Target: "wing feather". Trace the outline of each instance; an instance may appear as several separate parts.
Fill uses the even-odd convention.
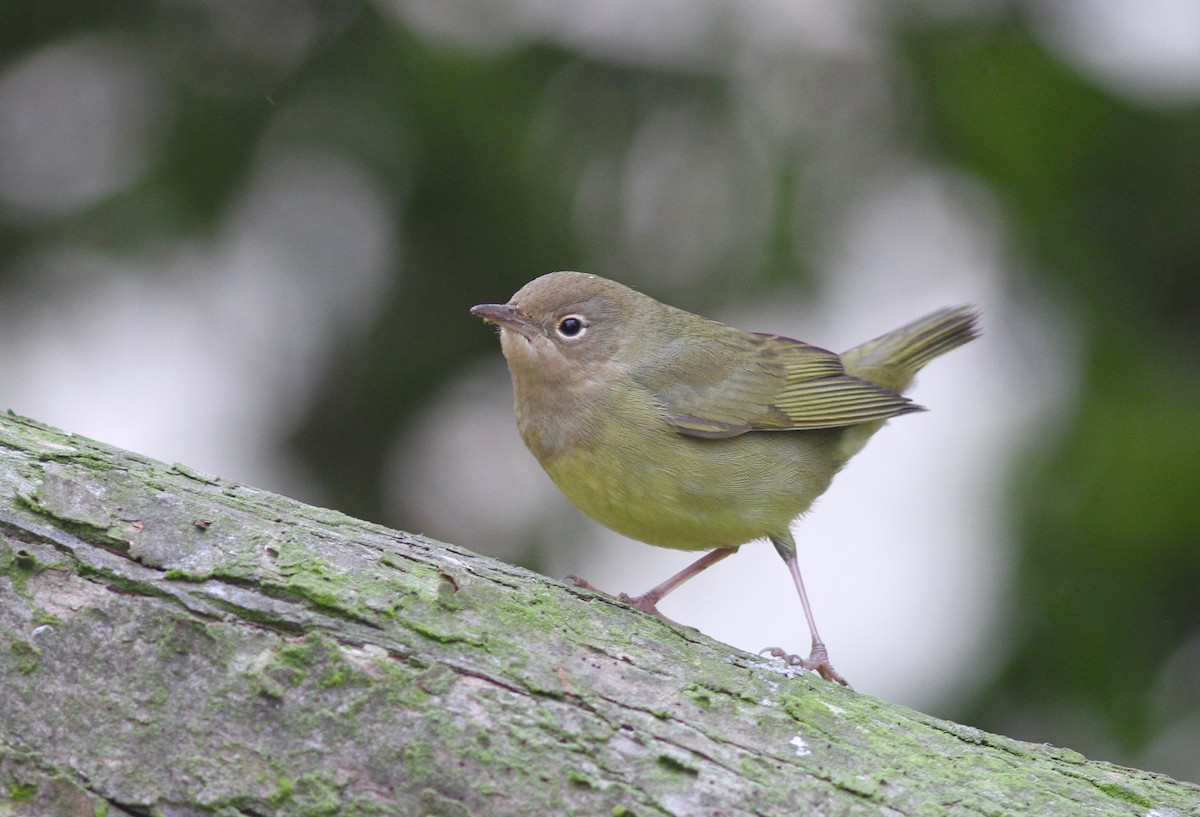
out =
[[[701,343],[677,341],[668,345],[656,359],[633,373],[635,381],[649,392],[662,409],[666,421],[680,434],[702,438],[724,438],[758,430],[797,430],[841,427],[876,421],[921,409],[908,399],[864,379],[846,373],[838,354],[782,336],[749,333],[723,326],[724,331]]]

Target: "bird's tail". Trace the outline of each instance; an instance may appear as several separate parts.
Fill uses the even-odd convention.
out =
[[[972,305],[942,309],[847,351],[841,355],[846,371],[896,392],[902,392],[911,382],[916,373],[931,360],[976,338],[980,334],[978,309]]]

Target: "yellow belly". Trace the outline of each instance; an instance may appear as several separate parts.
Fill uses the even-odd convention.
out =
[[[543,465],[560,490],[585,514],[625,536],[655,545],[686,550],[702,550],[740,545],[753,539],[781,533],[823,493],[841,464],[838,450],[839,431],[754,432],[719,441],[685,437],[664,429],[630,444],[622,433],[602,434]]]

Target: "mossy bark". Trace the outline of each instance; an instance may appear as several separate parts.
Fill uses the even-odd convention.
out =
[[[625,815],[1159,815],[1200,814],[1200,787],[1088,760],[1070,750],[1024,743],[932,718],[828,683],[630,610],[616,601],[450,546],[105,446],[10,415],[0,418],[0,815]]]

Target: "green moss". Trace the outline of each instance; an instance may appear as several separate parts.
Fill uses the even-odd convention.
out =
[[[271,668],[270,676],[281,683],[294,687],[300,686],[308,675],[304,670],[291,667],[277,665]]]
[[[86,542],[108,549],[126,553],[129,548],[129,538],[135,531],[134,523],[115,518],[108,514],[106,506],[101,504],[72,480],[58,475],[46,475],[32,492],[18,494],[15,499],[30,510],[51,521],[55,527]]]
[[[358,605],[352,603],[352,596],[346,592],[348,588],[338,581],[336,577],[324,569],[318,561],[312,560],[305,569],[289,574],[286,582],[282,584],[282,588],[301,596],[316,606],[327,609],[343,618],[351,617],[361,619],[364,613]]]
[[[335,688],[342,685],[346,679],[346,675],[342,670],[338,669],[331,671],[319,680],[319,684],[323,687],[328,688]]]
[[[153,639],[164,662],[171,662],[188,655],[203,655],[215,658],[219,654],[217,638],[210,634],[208,626],[203,622],[170,616],[163,616],[158,622],[158,628]]]
[[[568,782],[573,786],[590,789],[596,789],[597,785],[592,777],[576,770],[572,769],[567,772]]]
[[[294,789],[294,785],[290,779],[282,776],[278,781],[276,791],[268,797],[268,803],[273,806],[278,806],[291,797],[292,793]]]
[[[40,659],[40,650],[34,645],[24,641],[14,640],[9,644],[9,650],[18,673],[25,675],[31,674],[37,671]]]
[[[247,672],[247,678],[252,688],[256,693],[270,698],[281,699],[286,691],[288,684],[269,672],[263,671]]]
[[[31,801],[38,790],[38,785],[30,783],[13,782],[9,784],[8,789],[10,799],[15,802],[26,802]]]
[[[16,592],[24,595],[28,578],[40,570],[37,558],[31,553],[23,548],[12,549],[6,537],[0,534],[0,575],[5,575],[9,577]]]
[[[321,661],[328,655],[328,645],[323,637],[317,633],[310,633],[300,640],[285,642],[276,652],[277,659],[280,663],[300,669],[304,669]]]
[[[413,738],[401,749],[400,758],[405,770],[405,776],[410,779],[420,780],[427,779],[434,775],[438,767],[437,753],[427,740],[423,738]]]
[[[6,570],[3,565],[0,565],[0,577],[6,580],[0,583],[0,592],[8,592],[8,587],[12,587],[12,592],[19,596],[28,596],[26,589],[29,574],[23,571],[15,570]]]
[[[457,584],[453,578],[447,574],[440,573],[437,594],[437,599],[439,606],[446,610],[453,612],[462,610],[464,606],[459,597]]]
[[[1119,784],[1112,783],[1110,784],[1097,784],[1097,787],[1106,794],[1113,797],[1140,807],[1150,807],[1153,802],[1141,794]]]
[[[325,688],[335,688],[349,682],[361,679],[361,673],[344,658],[338,643],[318,633],[310,633],[301,640],[287,643],[278,652],[279,662],[297,669],[311,672],[318,685]]]
[[[244,621],[261,625],[266,628],[284,634],[292,633],[298,636],[306,630],[302,625],[287,617],[267,610],[250,608],[219,598],[210,596],[206,600],[215,606],[228,611]]]
[[[681,758],[674,755],[660,754],[656,759],[659,766],[673,773],[682,774],[690,776],[696,776],[700,773],[698,769]]]
[[[219,486],[221,482],[219,478],[196,470],[184,464],[179,463],[175,463],[170,466],[170,471],[201,483],[215,486]]]
[[[310,633],[302,638],[284,642],[275,649],[266,663],[246,672],[245,676],[257,693],[279,699],[290,689],[309,684],[319,688],[332,689],[352,684],[369,685],[369,679],[378,679],[380,675],[395,675],[395,662],[388,659],[372,657],[369,671],[363,672],[363,655],[349,661],[338,643],[319,633]],[[403,674],[403,683],[395,685],[412,692],[411,674]]]
[[[324,773],[306,773],[298,778],[291,794],[294,807],[293,813],[310,817],[332,817],[341,813],[342,798],[337,787],[328,781]]]
[[[421,689],[430,694],[437,695],[445,693],[457,679],[455,672],[443,664],[432,664],[415,676],[415,682]]]
[[[1084,755],[1074,750],[1063,747],[1052,747],[1051,752],[1052,756],[1064,762],[1074,765],[1079,765],[1084,764],[1088,761]]]
[[[378,627],[381,618],[390,619],[407,603],[406,597],[414,592],[398,584],[394,578],[381,578],[375,574],[348,574],[332,566],[327,556],[315,552],[313,544],[307,540],[300,542],[271,535],[254,552],[265,551],[272,555],[278,577],[265,577],[261,582],[264,588],[281,590],[296,596],[332,615],[349,620],[362,621]],[[423,570],[408,571],[411,576],[418,576],[424,571],[429,577],[431,591],[437,579],[437,571],[425,566]]]
[[[46,625],[57,626],[62,623],[60,618],[39,608],[32,614],[32,623],[36,626]]]
[[[103,582],[111,588],[120,592],[138,595],[150,596],[175,602],[174,596],[158,587],[152,582],[144,582],[135,580],[103,568],[94,567],[82,562],[77,562],[74,567],[76,574],[84,578],[93,579]]]
[[[390,553],[383,553],[379,558],[379,564],[403,572],[407,573],[414,564],[419,564],[410,559],[404,558],[396,554]]]
[[[825,721],[831,713],[820,697],[814,693],[811,687],[806,684],[791,683],[786,685],[779,696],[780,707],[787,715],[797,722],[808,725]]]
[[[422,789],[420,796],[422,813],[426,817],[470,817],[474,814],[468,806],[459,800],[430,788]]]
[[[760,756],[747,754],[741,761],[738,768],[740,775],[748,780],[760,783],[769,783],[774,776],[781,772],[777,762]]]
[[[697,683],[692,683],[682,689],[681,692],[683,696],[688,698],[702,708],[710,708],[716,704],[716,693],[704,685]]]
[[[442,644],[464,643],[477,648],[486,648],[488,644],[488,638],[482,633],[478,633],[459,631],[452,632],[435,630],[424,621],[418,620],[403,620],[404,625],[414,632],[425,637]]]

